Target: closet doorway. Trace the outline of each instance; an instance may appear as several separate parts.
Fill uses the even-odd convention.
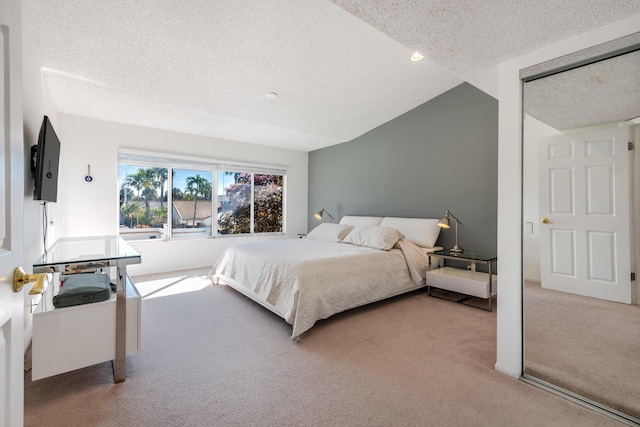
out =
[[[640,32],[595,48],[522,70],[523,88],[523,347],[524,379],[597,409],[632,425],[640,423],[640,312],[637,282],[632,275],[637,266],[638,226],[634,220],[638,215],[640,120]]]

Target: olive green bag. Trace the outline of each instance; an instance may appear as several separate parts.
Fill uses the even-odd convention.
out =
[[[112,289],[109,276],[103,273],[88,273],[86,274],[78,274],[67,276],[62,283],[58,295],[53,297],[53,303],[56,308],[66,307],[103,301],[107,300],[111,297]]]

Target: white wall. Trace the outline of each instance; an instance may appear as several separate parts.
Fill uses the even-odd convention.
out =
[[[40,128],[44,114],[49,117],[55,129],[59,128],[57,114],[43,85],[37,49],[31,33],[31,23],[24,7],[23,10],[23,64],[24,136],[24,148],[25,152],[24,175],[25,184],[24,191],[24,208],[25,228],[24,232],[25,254],[25,270],[31,269],[33,263],[44,251],[42,228],[42,209],[41,202],[33,200],[34,182],[30,168],[30,146],[36,145]],[[54,205],[49,205],[49,211],[54,215],[56,210]],[[55,239],[55,234],[51,234],[49,244]]]
[[[141,253],[142,264],[131,266],[128,270],[131,274],[136,275],[212,266],[220,254],[233,243],[240,241],[263,240],[271,238],[291,238],[307,231],[308,156],[306,152],[273,148],[259,145],[247,144],[91,119],[71,115],[59,114],[59,133],[61,144],[61,166],[65,179],[60,189],[63,210],[58,226],[62,231],[61,236],[117,235],[119,214],[117,181],[118,173],[117,163],[118,147],[204,158],[242,162],[285,166],[287,170],[287,186],[285,211],[287,235],[278,237],[222,237],[193,240],[152,241],[136,242],[131,245]],[[88,183],[84,180],[89,164],[93,181]]]
[[[36,145],[40,127],[44,114],[49,117],[53,125],[57,130],[58,124],[57,113],[52,105],[48,94],[43,86],[37,49],[31,33],[31,24],[25,8],[23,8],[22,23],[22,72],[24,151],[24,182],[23,205],[24,230],[22,236],[24,245],[23,268],[28,272],[32,272],[32,265],[42,254],[44,249],[43,234],[43,207],[40,201],[33,201],[34,181],[30,168],[30,146]],[[31,309],[33,297],[24,291],[25,306],[24,331],[24,346],[25,352],[31,342],[32,320]],[[48,239],[49,245],[57,238],[55,228],[49,228]],[[50,203],[47,208],[51,217],[55,217],[57,206]]]
[[[622,21],[544,48],[503,63],[499,67],[499,177],[498,200],[498,258],[500,269],[501,293],[498,299],[497,321],[497,353],[496,370],[517,378],[522,372],[522,238],[522,191],[522,134],[521,111],[522,94],[519,73],[521,69],[640,31],[640,14]]]

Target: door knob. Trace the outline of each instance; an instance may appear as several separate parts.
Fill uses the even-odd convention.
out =
[[[13,283],[13,288],[15,292],[20,292],[22,288],[26,283],[35,281],[36,282],[29,294],[33,295],[42,293],[44,290],[44,281],[47,276],[47,273],[28,274],[23,271],[22,267],[18,267],[14,270]]]
[[[553,223],[548,219],[550,218],[544,217],[541,219],[541,223],[545,224],[549,224]]]

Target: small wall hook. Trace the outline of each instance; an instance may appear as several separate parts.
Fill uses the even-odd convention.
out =
[[[91,182],[93,178],[91,176],[90,168],[90,164],[88,164],[88,172],[86,176],[85,177],[85,181],[87,182]]]

